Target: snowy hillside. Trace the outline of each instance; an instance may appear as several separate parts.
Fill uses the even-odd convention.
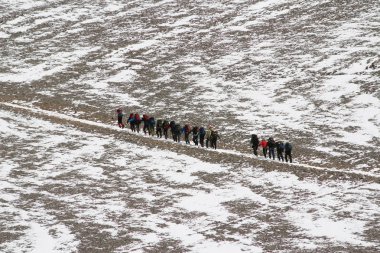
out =
[[[380,2],[373,0],[356,1],[321,0],[317,1],[283,0],[180,1],[40,0],[0,0],[0,252],[338,252],[378,252],[380,248],[379,180],[380,176]],[[119,106],[127,113],[138,112],[194,125],[215,125],[221,133],[221,150],[213,151],[137,135],[117,128],[113,116]],[[295,165],[289,165],[252,157],[248,139],[251,133],[293,142]]]

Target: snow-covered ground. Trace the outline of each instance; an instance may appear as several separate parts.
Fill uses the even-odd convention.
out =
[[[379,216],[379,184],[373,183],[338,182],[334,180],[318,181],[311,179],[301,179],[291,173],[279,172],[265,172],[261,167],[247,167],[237,168],[216,163],[209,163],[190,156],[124,142],[119,135],[114,136],[80,131],[74,128],[2,110],[0,114],[2,147],[1,152],[0,196],[1,200],[0,213],[2,224],[0,248],[2,252],[98,252],[168,252],[260,252],[330,250],[374,251],[380,247],[379,238],[374,233],[378,232]]]
[[[379,178],[380,174],[380,57],[380,2],[375,0],[354,1],[321,0],[317,1],[296,0],[162,1],[70,0],[0,0],[0,251],[9,252],[343,252],[376,252],[380,250]],[[139,112],[194,125],[216,125],[222,136],[222,151],[210,152],[134,135],[128,137],[115,127],[113,118],[116,107],[122,107],[126,113]],[[293,142],[295,166],[253,158],[248,141],[251,133]],[[339,170],[343,176],[329,177]]]
[[[194,124],[216,124],[222,132],[224,139],[236,149],[247,150],[248,135],[253,132],[265,137],[272,135],[277,139],[290,140],[295,144],[299,161],[316,165],[354,167],[369,171],[379,171],[378,153],[374,147],[378,146],[380,137],[379,64],[380,39],[379,2],[374,0],[341,2],[337,1],[268,0],[256,1],[123,1],[17,1],[0,1],[1,12],[0,39],[2,49],[0,67],[0,83],[3,87],[2,100],[28,102],[54,110],[72,111],[76,109],[87,112],[85,116],[105,119],[119,105],[125,106],[126,110],[143,112]]]

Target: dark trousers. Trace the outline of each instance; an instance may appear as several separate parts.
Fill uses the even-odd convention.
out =
[[[271,159],[275,160],[275,150],[274,152],[275,149],[270,147],[269,150],[269,159],[273,158]]]
[[[130,128],[132,132],[135,132],[135,124],[134,123],[130,123]]]
[[[189,136],[190,134],[189,133],[185,133],[185,140],[186,144],[190,144]]]
[[[123,120],[119,118],[118,121],[118,125],[120,128],[124,128],[125,127],[122,121]]]
[[[162,128],[158,127],[156,129],[156,133],[157,137],[161,138],[162,136]]]
[[[204,140],[205,136],[204,135],[200,135],[200,144],[203,148],[204,146]]]
[[[289,159],[290,163],[292,163],[292,156],[291,151],[285,151],[285,160],[287,163]]]
[[[207,138],[206,141],[206,148],[208,148],[209,147],[210,139]]]
[[[140,131],[140,123],[136,123],[135,126],[137,132],[139,133]]]
[[[267,153],[268,149],[267,148],[263,148],[263,151],[262,149],[264,157],[266,158],[267,157]]]
[[[176,134],[174,129],[172,127],[171,131],[173,140],[176,141],[177,141],[177,139]]]
[[[198,146],[198,136],[193,136],[193,141],[196,146]]]
[[[144,124],[143,129],[144,134],[147,134],[149,131],[149,126],[146,124]]]
[[[279,161],[284,161],[283,151],[279,150],[277,150],[277,156]]]
[[[151,125],[148,127],[149,135],[153,136],[155,131],[155,127]]]
[[[258,147],[258,145],[254,145],[252,146],[254,155],[258,156],[258,151],[257,153]]]
[[[216,149],[217,149],[217,140],[215,139],[213,139],[209,142],[211,142],[211,148]]]
[[[168,129],[165,129],[165,127],[163,132],[165,137],[166,140],[168,137]]]

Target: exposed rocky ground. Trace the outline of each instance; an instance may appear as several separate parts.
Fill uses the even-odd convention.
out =
[[[376,1],[294,1],[290,0],[244,1],[6,1],[0,1],[0,252],[15,252],[378,252],[380,248],[379,182],[380,100],[380,36],[380,3]],[[139,112],[194,125],[215,125],[222,134],[221,150],[213,151],[137,135],[117,128],[113,119],[116,107],[122,107],[125,112]],[[253,158],[249,146],[250,133],[291,141],[294,147],[295,165]]]

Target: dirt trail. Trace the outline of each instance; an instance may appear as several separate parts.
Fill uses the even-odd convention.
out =
[[[341,168],[338,163],[336,169],[326,168],[297,163],[289,164],[262,158],[257,158],[250,154],[224,149],[214,150],[181,144],[175,143],[170,140],[165,140],[134,133],[127,129],[120,129],[115,126],[105,124],[77,118],[59,113],[8,103],[0,103],[1,108],[25,115],[29,115],[59,124],[72,126],[86,132],[96,132],[105,135],[113,136],[118,139],[152,148],[163,150],[169,150],[179,154],[183,154],[213,163],[220,163],[227,164],[236,168],[249,167],[253,166],[262,168],[267,171],[279,171],[290,172],[296,175],[300,178],[312,177],[321,180],[327,179],[331,180],[350,180],[368,182],[380,182],[380,175],[357,171],[348,171],[347,168]]]

